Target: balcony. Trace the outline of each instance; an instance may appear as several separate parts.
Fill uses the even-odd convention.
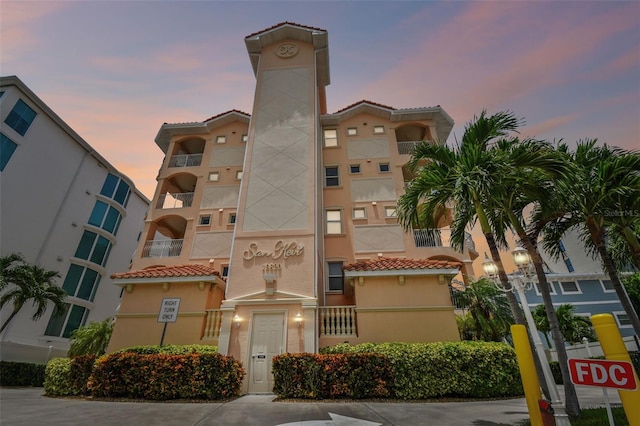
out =
[[[166,193],[159,196],[156,208],[161,209],[184,208],[191,207],[193,200],[194,192],[188,192],[186,193]]]
[[[327,306],[319,308],[320,322],[320,337],[353,337],[357,336],[356,323],[356,315],[355,306]]]
[[[416,247],[451,247],[451,232],[450,228],[441,228],[434,231],[414,229],[413,232],[414,242]],[[465,232],[465,236],[464,247],[475,251],[475,244],[470,233]]]
[[[398,142],[397,143],[398,151],[400,155],[412,155],[414,151],[416,146],[423,142],[421,141],[400,141]]]
[[[206,309],[206,319],[204,333],[202,339],[205,340],[217,340],[220,336],[220,332],[223,314],[221,309]]]
[[[170,240],[156,240],[146,241],[142,253],[142,257],[146,258],[151,257],[175,257],[181,254],[184,239],[172,239]]]
[[[200,166],[202,159],[202,153],[198,154],[184,154],[172,155],[169,163],[169,167],[191,167]]]

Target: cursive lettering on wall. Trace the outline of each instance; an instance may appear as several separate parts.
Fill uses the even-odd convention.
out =
[[[257,258],[268,257],[274,259],[287,259],[291,257],[303,255],[304,249],[304,245],[298,242],[293,241],[287,242],[280,240],[274,244],[274,249],[270,251],[259,249],[258,244],[254,242],[250,243],[248,248],[243,253],[243,258],[246,260],[252,260]]]

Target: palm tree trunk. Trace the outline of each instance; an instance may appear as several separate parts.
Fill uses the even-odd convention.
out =
[[[2,334],[2,333],[8,325],[12,319],[16,316],[19,311],[19,309],[14,309],[10,315],[4,323],[0,329],[0,334]]]
[[[625,239],[629,245],[636,266],[640,269],[640,243],[637,238],[634,231],[628,226],[623,227],[623,235]]]
[[[598,252],[602,260],[605,271],[609,277],[620,301],[633,327],[634,331],[637,336],[640,336],[640,320],[632,305],[626,292],[621,282],[610,255],[607,250],[604,235],[604,231],[592,221],[588,221],[587,225]]]

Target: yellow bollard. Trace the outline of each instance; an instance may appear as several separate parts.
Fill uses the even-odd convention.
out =
[[[543,426],[543,421],[539,406],[539,401],[542,397],[539,381],[535,367],[533,356],[526,328],[524,325],[515,324],[511,326],[511,330],[521,377],[530,418],[531,426]]]
[[[630,356],[614,319],[611,314],[598,314],[592,316],[591,320],[604,353],[607,360],[615,360],[631,362]],[[632,391],[628,390],[618,390],[625,414],[630,426],[640,426],[640,391],[637,389]],[[637,374],[634,370],[635,382],[639,383]]]

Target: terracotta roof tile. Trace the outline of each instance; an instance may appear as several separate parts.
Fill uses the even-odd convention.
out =
[[[333,114],[337,114],[345,111],[360,105],[363,104],[368,104],[374,106],[391,110],[397,110],[393,107],[374,102],[366,100],[362,100],[341,109]]]
[[[220,276],[218,271],[209,267],[197,264],[188,264],[190,265],[168,266],[153,267],[141,270],[112,274],[111,279],[152,278],[190,277],[205,276],[212,276],[210,275]]]
[[[366,261],[345,265],[342,270],[349,271],[377,271],[400,270],[440,269],[458,269],[462,267],[462,263],[455,261],[428,259],[386,258],[382,257],[375,260]]]

